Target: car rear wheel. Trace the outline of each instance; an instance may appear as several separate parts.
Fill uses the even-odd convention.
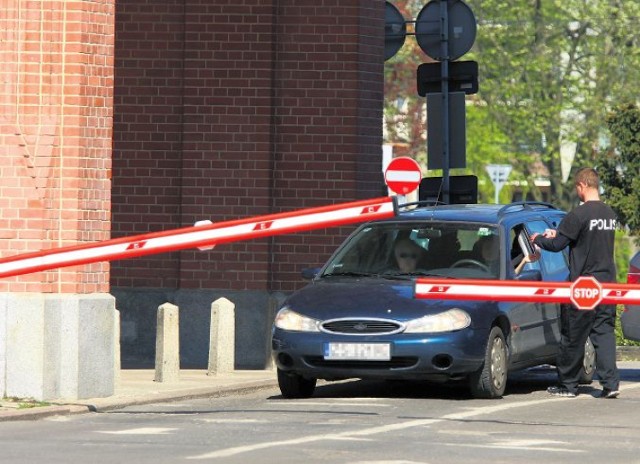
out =
[[[504,335],[502,331],[499,327],[493,327],[489,334],[484,361],[482,368],[470,376],[470,387],[472,395],[477,398],[498,398],[502,396],[506,388],[507,376],[507,365],[508,353]]]
[[[585,346],[585,352],[583,360],[583,366],[580,377],[579,382],[581,384],[592,384],[593,378],[596,368],[596,357],[595,348],[588,337]]]
[[[312,396],[316,386],[317,379],[313,378],[309,379],[294,373],[288,373],[277,368],[277,377],[280,390],[283,397],[288,398],[308,398]]]

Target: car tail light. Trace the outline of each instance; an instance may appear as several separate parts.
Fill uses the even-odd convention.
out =
[[[630,264],[627,277],[627,283],[630,284],[636,284],[640,283],[640,268],[637,267]]]

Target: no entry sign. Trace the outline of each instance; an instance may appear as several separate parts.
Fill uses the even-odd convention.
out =
[[[422,174],[419,164],[411,158],[407,157],[400,157],[392,160],[389,164],[385,172],[385,181],[389,189],[395,193],[401,195],[405,195],[412,192],[417,189],[422,178]]]

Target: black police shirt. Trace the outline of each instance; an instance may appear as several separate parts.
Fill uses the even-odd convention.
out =
[[[558,233],[567,237],[570,241],[569,247],[570,251],[569,256],[570,278],[572,282],[582,275],[592,276],[602,282],[616,282],[616,271],[614,259],[614,249],[615,233],[617,222],[615,213],[610,207],[601,201],[587,201],[569,212],[559,224]]]

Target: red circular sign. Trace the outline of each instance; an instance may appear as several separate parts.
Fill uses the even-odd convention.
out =
[[[581,276],[570,286],[570,300],[577,308],[581,309],[590,310],[595,308],[599,304],[603,297],[602,286],[596,279],[590,276]]]
[[[389,189],[397,194],[404,195],[412,192],[417,189],[422,178],[422,173],[419,165],[414,159],[407,157],[400,157],[392,160],[389,164],[385,172],[385,181]]]

